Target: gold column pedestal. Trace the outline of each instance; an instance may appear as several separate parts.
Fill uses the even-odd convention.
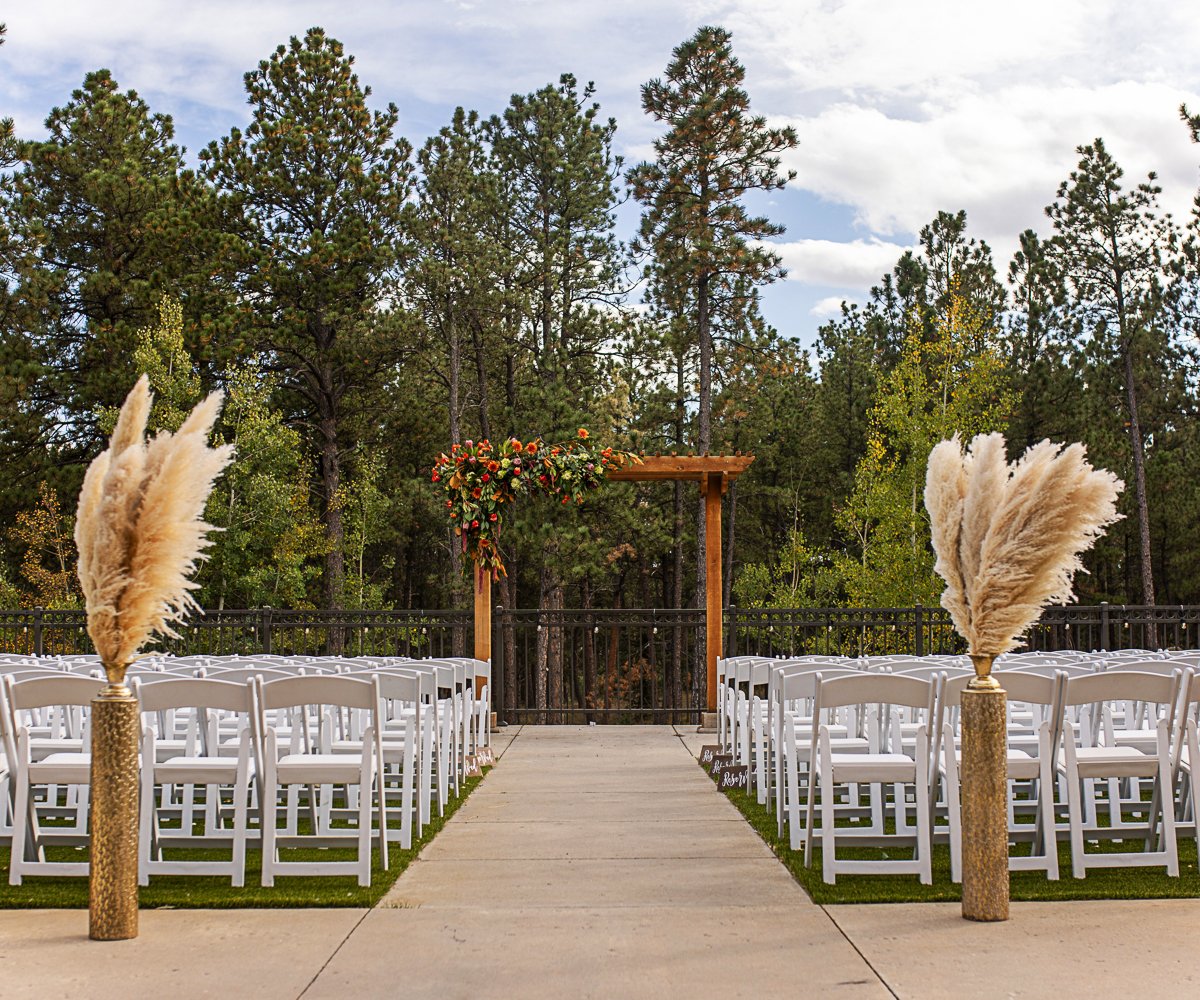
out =
[[[124,682],[125,666],[115,667],[104,666],[110,682],[92,702],[91,731],[91,814],[89,904],[89,937],[94,940],[123,940],[137,937],[138,930],[138,837],[139,803],[138,738],[140,718],[137,701]]]
[[[962,910],[963,918],[979,921],[1000,921],[1009,919],[1008,837],[1006,800],[1007,792],[1007,748],[1006,693],[990,674],[994,656],[971,654],[976,674],[962,695],[962,817],[963,885]]]

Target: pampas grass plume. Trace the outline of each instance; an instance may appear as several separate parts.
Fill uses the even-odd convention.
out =
[[[1114,506],[1124,484],[1111,472],[1094,469],[1087,461],[1084,445],[1060,446],[1045,440],[1029,448],[1021,459],[1011,465],[1006,462],[1004,438],[1000,434],[977,435],[964,455],[958,437],[940,442],[930,453],[924,498],[930,516],[937,571],[947,583],[941,601],[972,653],[997,655],[1012,649],[1048,603],[1062,603],[1073,597],[1072,578],[1083,567],[1079,556],[1119,517]]]
[[[176,637],[170,624],[182,621],[188,610],[195,607],[191,577],[210,542],[206,536],[212,528],[200,518],[216,477],[233,458],[233,446],[208,447],[207,440],[220,409],[223,394],[215,392],[199,403],[176,433],[161,431],[147,443],[144,435],[152,401],[147,377],[143,375],[125,400],[107,450],[99,455],[88,468],[79,499],[75,535],[79,553],[78,571],[88,614],[88,631],[104,664],[128,664],[153,635]]]

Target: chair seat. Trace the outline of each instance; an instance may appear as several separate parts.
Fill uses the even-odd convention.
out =
[[[1079,777],[1153,777],[1157,772],[1159,763],[1156,756],[1146,754],[1133,747],[1120,746],[1116,747],[1086,747],[1075,750]],[[1066,761],[1065,752],[1059,751],[1059,766],[1065,769]]]
[[[279,760],[276,766],[277,777],[280,784],[299,783],[324,784],[347,783],[358,783],[361,772],[361,758],[347,754],[302,754],[286,755]]]
[[[1035,779],[1040,776],[1039,760],[1036,756],[1032,756],[1019,750],[1010,747],[1006,752],[1007,768],[1007,779],[1022,780]],[[961,773],[962,752],[960,747],[956,747],[955,755]]]
[[[90,783],[91,755],[82,753],[55,753],[28,765],[29,783],[38,784],[62,783],[67,784],[85,784]]]
[[[157,782],[203,784],[231,783],[235,781],[237,776],[237,759],[229,757],[191,757],[180,756],[170,758],[157,764],[154,770],[154,777]]]
[[[50,755],[69,753],[79,754],[83,752],[83,739],[42,737],[34,737],[29,740],[30,754],[31,759],[35,761],[44,759]]]
[[[834,780],[841,782],[899,782],[915,780],[916,770],[916,762],[905,754],[883,753],[865,753],[857,754],[831,753],[831,761]]]
[[[1153,754],[1157,752],[1157,730],[1136,729],[1134,730],[1120,730],[1113,733],[1115,745],[1119,747],[1132,747],[1144,753]]]

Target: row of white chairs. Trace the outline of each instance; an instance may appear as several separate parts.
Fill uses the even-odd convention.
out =
[[[814,846],[821,846],[823,877],[832,883],[838,873],[911,872],[930,882],[932,843],[949,842],[952,879],[961,880],[961,698],[974,671],[966,657],[876,657],[860,659],[812,656],[781,660],[741,656],[720,661],[718,695],[721,742],[748,771],[748,786],[759,802],[774,807],[780,834],[811,863]],[[1058,879],[1058,840],[1070,840],[1073,876],[1081,878],[1093,867],[1159,865],[1178,875],[1177,832],[1195,833],[1196,784],[1192,768],[1200,703],[1200,654],[1140,650],[1091,654],[1018,654],[999,658],[994,672],[1008,692],[1008,818],[1011,844],[1027,844],[1009,858],[1012,870],[1036,869]],[[867,860],[838,857],[837,844],[885,847],[901,842],[912,849],[912,857]],[[1088,851],[1088,843],[1122,840],[1121,850]],[[1141,851],[1127,848],[1141,839]]]
[[[465,778],[470,757],[490,744],[489,663],[471,659],[206,657],[146,659],[129,672],[142,717],[139,875],[144,885],[153,874],[222,874],[243,885],[247,844],[258,839],[262,849],[262,883],[270,886],[277,875],[353,874],[365,886],[371,881],[371,840],[377,837],[382,865],[387,866],[389,841],[407,849],[430,820],[435,801],[440,815]],[[90,771],[90,703],[103,685],[95,661],[82,658],[30,663],[14,656],[0,659],[0,730],[4,754],[0,762],[0,835],[11,840],[9,882],[19,884],[26,875],[86,875],[87,862],[48,859],[47,847],[87,844]],[[354,861],[289,861],[288,847],[355,847]],[[229,859],[199,861],[174,857],[173,848],[221,848]]]

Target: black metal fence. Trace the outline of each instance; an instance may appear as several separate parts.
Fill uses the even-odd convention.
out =
[[[670,610],[632,609],[497,610],[493,614],[493,677],[501,684],[505,720],[512,722],[585,723],[696,723],[703,698],[703,670],[697,675],[697,663],[703,663],[705,632],[704,611],[697,609]]]
[[[265,608],[249,610],[211,610],[193,615],[177,629],[180,638],[158,641],[155,647],[178,655],[199,654],[266,653],[306,655],[340,651],[346,655],[394,655],[420,657],[440,657],[468,647],[473,630],[471,612],[436,610],[354,611],[286,610]],[[86,616],[83,610],[34,610],[0,611],[0,651],[39,655],[90,653],[94,650],[86,631]]]
[[[703,610],[606,609],[496,610],[493,615],[493,700],[500,714],[509,722],[696,722],[705,699],[703,666],[705,630]],[[473,621],[470,611],[426,610],[378,611],[298,611],[263,609],[207,611],[190,618],[178,637],[159,646],[178,655],[248,653],[439,656],[469,653],[473,647]],[[812,653],[853,655],[957,653],[965,650],[944,609],[920,607],[877,609],[727,609],[724,622],[725,655],[793,656]],[[1132,606],[1102,604],[1048,609],[1027,636],[1026,647],[1037,650],[1159,648],[1200,648],[1200,606]],[[0,652],[46,655],[92,652],[83,610],[0,611]]]
[[[725,655],[794,656],[808,654],[837,654],[855,656],[907,653],[915,655],[965,652],[965,643],[955,632],[948,612],[939,607],[917,607],[906,608],[858,609],[729,609],[726,613]],[[1048,608],[1026,635],[1024,648],[1032,650],[1078,650],[1089,651],[1144,648],[1200,648],[1200,606],[1134,606],[1103,604],[1091,606],[1080,605]]]

